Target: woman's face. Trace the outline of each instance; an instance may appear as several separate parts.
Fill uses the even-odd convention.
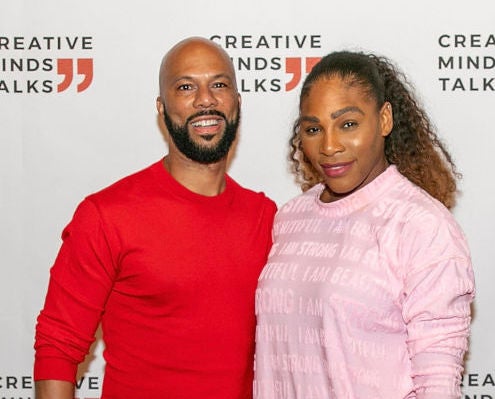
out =
[[[391,105],[387,102],[379,109],[374,99],[369,97],[363,87],[357,84],[351,86],[339,77],[321,78],[313,83],[307,96],[302,99],[300,114],[300,128],[299,133],[304,154],[322,178],[326,187],[320,199],[325,202],[331,202],[344,197],[368,184],[386,169],[388,165],[385,157],[384,148],[385,137],[391,132],[393,124]]]

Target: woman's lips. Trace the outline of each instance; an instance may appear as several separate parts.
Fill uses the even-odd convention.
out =
[[[326,176],[331,177],[339,177],[345,174],[352,168],[353,162],[351,161],[352,162],[347,162],[331,164],[321,164],[322,169]]]

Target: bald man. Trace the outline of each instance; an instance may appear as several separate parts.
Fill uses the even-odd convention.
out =
[[[96,328],[101,324],[105,346],[104,355],[106,363],[101,398],[239,399],[252,397],[252,385],[255,319],[254,312],[254,292],[258,276],[271,246],[271,231],[276,205],[264,195],[243,188],[226,174],[229,154],[239,126],[241,100],[237,89],[233,65],[224,50],[207,39],[194,37],[177,43],[163,58],[159,76],[160,94],[156,101],[158,113],[165,123],[169,152],[162,159],[98,192],[87,196],[80,204],[62,234],[63,242],[52,269],[45,304],[39,315],[36,330],[34,374],[37,399],[73,399],[78,364],[83,361],[94,339]]]

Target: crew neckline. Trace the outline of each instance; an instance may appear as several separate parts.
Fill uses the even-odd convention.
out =
[[[314,200],[319,209],[327,216],[332,215],[339,216],[348,215],[361,209],[373,202],[398,183],[401,176],[395,165],[389,165],[386,170],[379,175],[372,181],[365,186],[353,193],[339,200],[326,203],[319,199],[325,188],[325,184],[321,183],[317,185],[310,190]]]
[[[226,205],[230,202],[234,192],[233,188],[234,184],[233,180],[225,173],[225,189],[220,194],[213,196],[208,196],[193,192],[184,186],[175,179],[164,166],[162,158],[154,164],[152,168],[157,177],[157,179],[166,190],[187,200],[197,203],[202,203],[212,205]]]

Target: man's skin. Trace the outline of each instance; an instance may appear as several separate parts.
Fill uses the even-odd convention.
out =
[[[240,103],[240,96],[237,90],[234,68],[226,52],[218,45],[206,39],[193,37],[178,43],[164,56],[160,70],[160,95],[156,101],[157,111],[163,119],[165,107],[172,121],[178,125],[183,125],[188,117],[200,111],[213,109],[224,113],[228,120],[234,119],[237,114]],[[164,159],[164,164],[168,171],[177,181],[190,190],[201,195],[216,196],[225,189],[225,175],[227,167],[227,156],[215,163],[204,164],[191,160],[179,151],[172,139],[168,136],[169,152]],[[203,147],[214,147],[225,132],[225,120],[216,116],[204,116],[194,119],[187,125],[191,140]],[[54,380],[35,381],[36,399],[73,399],[75,388],[72,382]],[[196,122],[217,119],[217,124],[201,126]]]
[[[195,38],[184,41],[175,46],[164,58],[160,71],[160,95],[157,99],[156,104],[159,113],[163,118],[164,106],[173,121],[183,124],[189,116],[203,110],[215,109],[224,113],[229,121],[236,116],[240,102],[240,96],[237,90],[234,69],[229,57],[219,46],[207,40]],[[165,160],[165,166],[175,179],[190,190],[203,195],[212,196],[217,195],[223,191],[225,183],[224,178],[227,166],[227,158],[223,158],[219,162],[212,164],[201,164],[188,158],[178,150],[173,141],[169,139],[169,153]],[[225,127],[225,121],[220,118],[220,124],[212,128],[193,128],[192,123],[188,126],[191,139],[202,146],[207,147],[212,147],[216,145],[223,134]],[[202,134],[215,135],[209,142],[202,138]],[[199,119],[209,119],[213,118],[205,116]]]

